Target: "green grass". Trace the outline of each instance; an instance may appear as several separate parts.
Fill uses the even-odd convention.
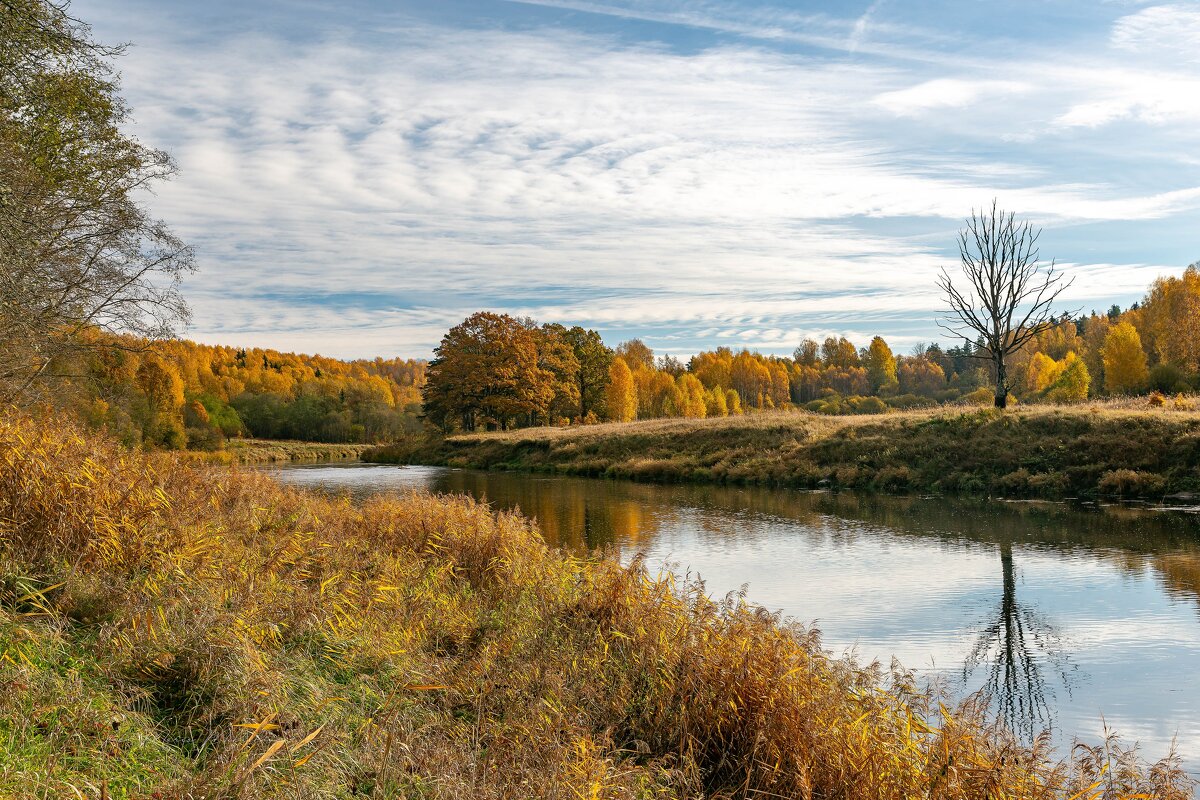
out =
[[[20,615],[0,614],[0,673],[4,679],[0,696],[0,797],[66,797],[78,790],[90,797],[99,797],[102,785],[112,798],[142,797],[142,791],[177,780],[185,774],[187,764],[178,751],[164,743],[152,719],[129,708],[129,697],[117,691],[106,681],[90,648],[96,644],[74,641],[55,625],[32,625]]]
[[[549,428],[458,436],[366,451],[365,460],[440,464],[485,469],[511,469],[662,482],[702,482],[804,487],[826,486],[899,492],[937,492],[1014,497],[1115,496],[1160,498],[1171,493],[1200,491],[1200,414],[1189,410],[1124,408],[1098,405],[1027,407],[1001,412],[993,409],[916,411],[866,417],[831,417],[799,412],[779,412],[705,420],[661,420],[587,427]]]

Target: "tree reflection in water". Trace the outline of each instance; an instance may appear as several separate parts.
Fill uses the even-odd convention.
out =
[[[1011,542],[1005,541],[1000,544],[1003,585],[999,609],[993,621],[982,630],[965,662],[963,673],[966,681],[978,670],[984,670],[984,681],[981,689],[990,700],[997,717],[1012,731],[1030,742],[1042,731],[1053,727],[1054,719],[1046,692],[1054,692],[1043,673],[1043,666],[1050,666],[1059,674],[1064,689],[1070,694],[1070,661],[1057,630],[1033,609],[1019,603],[1016,594],[1016,573]]]

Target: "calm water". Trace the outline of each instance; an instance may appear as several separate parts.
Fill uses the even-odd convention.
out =
[[[289,483],[355,495],[411,489],[468,494],[536,518],[548,542],[573,549],[612,547],[625,559],[645,552],[649,564],[701,576],[714,596],[746,586],[750,600],[821,628],[826,649],[888,664],[892,657],[961,693],[988,687],[1009,724],[1027,734],[1049,727],[1061,746],[1075,736],[1097,742],[1105,723],[1128,741],[1138,740],[1151,760],[1163,756],[1174,736],[1190,771],[1200,773],[1200,515],[1193,512],[1110,507],[1087,510],[1056,504],[979,502],[721,487],[684,487],[433,468],[348,464],[280,468],[277,474]]]

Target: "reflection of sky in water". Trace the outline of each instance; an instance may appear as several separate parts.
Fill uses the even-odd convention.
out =
[[[1073,736],[1098,741],[1104,721],[1127,741],[1138,740],[1146,757],[1160,758],[1175,735],[1190,771],[1200,771],[1200,687],[1192,679],[1200,659],[1200,544],[1194,516],[1114,509],[1086,513],[1059,505],[990,503],[709,487],[672,487],[421,467],[325,465],[285,468],[279,472],[293,483],[361,494],[410,488],[469,493],[535,517],[549,542],[575,548],[614,546],[626,558],[643,551],[652,569],[664,564],[703,578],[710,593],[718,596],[747,584],[750,600],[821,628],[826,648],[888,663],[892,656],[961,692],[979,689],[987,675],[987,662],[964,675],[964,664],[989,625],[1004,633],[1018,617],[1024,622],[1030,662],[1019,667],[1037,670],[1060,742]],[[1007,605],[1001,552],[1013,554]],[[989,652],[994,661],[1003,644]]]

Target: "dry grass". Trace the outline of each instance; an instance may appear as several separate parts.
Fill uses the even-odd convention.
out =
[[[684,435],[723,430],[770,430],[793,427],[817,439],[843,430],[875,426],[883,420],[899,423],[909,423],[956,416],[977,411],[974,407],[950,406],[946,407],[891,411],[883,415],[824,415],[801,410],[780,410],[756,412],[747,415],[698,419],[672,418],[641,420],[628,423],[610,422],[587,426],[542,427],[464,434],[449,437],[452,441],[471,442],[500,441],[580,441],[609,437],[615,434]],[[1064,416],[1095,417],[1117,420],[1127,419],[1162,418],[1200,422],[1200,399],[1189,397],[1172,400],[1162,407],[1151,407],[1143,397],[1105,399],[1074,405],[1015,405],[1004,413],[1019,418],[1060,417]]]
[[[339,444],[278,440],[248,439],[234,439],[228,441],[224,450],[211,454],[220,457],[218,461],[246,464],[356,460],[368,449],[369,445],[359,444]]]
[[[715,603],[696,585],[681,585],[605,559],[579,559],[547,548],[530,522],[462,499],[416,495],[375,499],[360,506],[285,489],[261,474],[190,466],[173,457],[137,455],[89,438],[59,419],[41,423],[10,413],[0,419],[0,776],[0,796],[151,798],[657,798],[661,797],[1042,798],[1190,797],[1192,787],[1172,759],[1146,767],[1112,741],[1053,764],[1043,743],[1030,750],[985,724],[977,701],[951,709],[917,688],[908,674],[834,660],[821,652],[816,632],[791,626],[735,597]]]
[[[1144,399],[1064,406],[1023,406],[1007,411],[959,408],[896,412],[883,415],[834,417],[795,411],[701,420],[671,419],[567,428],[545,428],[455,436],[418,446],[402,445],[365,452],[365,460],[444,464],[475,468],[536,470],[652,481],[733,483],[808,487],[826,485],[894,491],[928,491],[1016,497],[1045,497],[1115,495],[1160,498],[1168,493],[1200,491],[1200,414],[1189,399],[1178,398],[1157,409],[1148,407]]]

